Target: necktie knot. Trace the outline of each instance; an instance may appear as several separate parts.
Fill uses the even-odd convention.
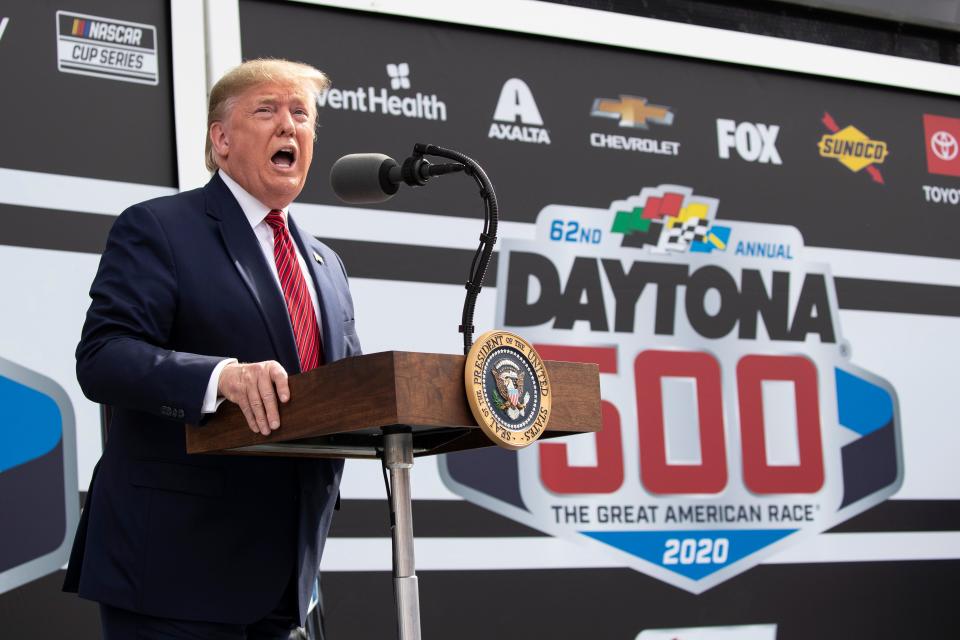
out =
[[[276,231],[285,229],[285,219],[282,211],[278,210],[271,210],[267,215],[265,219],[268,225]]]

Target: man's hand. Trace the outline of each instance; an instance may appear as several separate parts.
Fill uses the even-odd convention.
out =
[[[289,400],[290,394],[287,374],[281,365],[275,360],[255,363],[232,363],[225,366],[221,373],[218,384],[218,393],[239,406],[251,430],[266,436],[280,427],[278,400],[285,403]]]

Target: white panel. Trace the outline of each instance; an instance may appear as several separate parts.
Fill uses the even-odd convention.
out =
[[[101,453],[99,407],[84,397],[76,378],[74,354],[89,301],[88,292],[99,261],[98,255],[0,246],[0,296],[0,300],[15,301],[16,313],[0,313],[0,352],[7,359],[55,380],[66,391],[75,412],[78,460],[78,488],[86,492],[93,467]]]
[[[698,410],[696,378],[665,377],[661,379],[666,456],[667,463],[673,465],[698,465],[702,463],[702,454],[700,438],[700,419]]]
[[[530,537],[502,538],[421,538],[414,540],[417,569],[421,571],[564,569],[619,567],[623,565],[618,558],[598,545],[581,545],[562,538],[546,538]],[[899,560],[960,560],[960,532],[897,532],[880,533],[821,534],[798,543],[765,560],[764,564],[867,562]],[[390,538],[328,538],[321,566],[321,571],[388,571],[392,568]]]
[[[800,461],[794,382],[774,380],[764,380],[761,386],[762,392],[766,463],[772,466],[798,466]]]
[[[132,204],[177,192],[173,188],[51,174],[0,168],[0,202],[6,204],[92,213],[117,215]]]
[[[956,363],[960,361],[960,341],[952,338],[957,332],[958,319],[951,317],[853,311],[841,311],[840,316],[844,337],[849,340],[852,352],[851,359],[860,366],[886,379],[896,389],[900,404],[901,430],[903,440],[904,482],[895,499],[960,499],[960,484],[957,480],[956,452],[960,451],[960,420],[954,396],[948,391],[956,379]]]
[[[178,182],[181,191],[203,186],[210,176],[203,164],[206,129],[206,80],[205,65],[199,62],[205,60],[204,5],[196,0],[170,0],[171,20],[171,43],[173,70],[173,86]]]
[[[205,0],[207,63],[207,69],[208,87],[212,87],[214,83],[230,69],[242,62],[240,31],[239,0]]]

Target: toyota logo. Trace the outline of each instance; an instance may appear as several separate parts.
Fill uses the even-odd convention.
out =
[[[930,145],[931,150],[936,157],[943,161],[952,161],[958,156],[958,143],[956,138],[951,133],[941,130],[936,132],[931,136]]]

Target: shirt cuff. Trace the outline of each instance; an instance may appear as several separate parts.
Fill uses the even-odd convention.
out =
[[[230,358],[222,360],[218,363],[212,372],[205,392],[203,403],[201,409],[201,414],[214,414],[225,399],[217,394],[219,379],[223,369],[229,364],[239,362],[234,358]]]

